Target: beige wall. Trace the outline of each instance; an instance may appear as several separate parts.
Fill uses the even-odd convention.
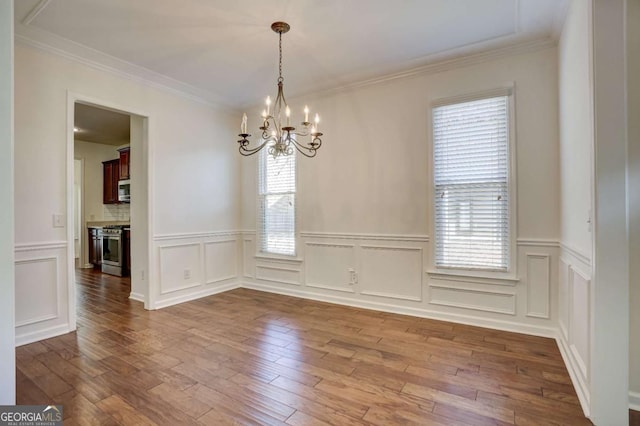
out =
[[[559,93],[560,115],[560,169],[561,240],[563,244],[591,259],[591,234],[588,222],[589,212],[592,207],[592,156],[593,145],[592,94],[590,78],[589,27],[588,6],[586,1],[573,1],[564,27],[559,45]]]
[[[74,143],[74,156],[75,158],[84,160],[84,201],[83,205],[84,209],[84,221],[93,221],[114,220],[115,218],[111,216],[103,203],[103,166],[102,162],[118,158],[119,154],[115,146],[88,142],[77,140]]]
[[[244,284],[254,288],[358,306],[550,336],[554,335],[557,322],[557,287],[558,241],[560,236],[559,199],[557,49],[547,45],[530,51],[498,58],[494,56],[476,64],[459,63],[404,77],[287,101],[299,118],[305,105],[320,113],[324,144],[314,159],[299,157],[298,168],[297,219],[299,234],[297,260],[275,260],[256,255],[256,155],[242,160],[242,228],[249,230],[243,240]],[[439,100],[483,92],[513,86],[514,111],[515,175],[517,232],[513,237],[517,244],[512,255],[516,265],[509,273],[510,281],[501,281],[497,274],[475,273],[485,278],[459,277],[434,273],[433,256],[430,110],[432,103]],[[250,129],[255,132],[261,107],[248,112]]]
[[[67,149],[69,124],[68,100],[76,97],[116,109],[148,117],[148,128],[149,204],[150,218],[140,218],[149,229],[147,246],[153,246],[157,234],[212,232],[237,229],[239,213],[237,174],[240,161],[234,147],[236,118],[212,106],[172,92],[147,85],[116,72],[108,72],[19,42],[15,48],[16,92],[15,115],[16,136],[15,151],[15,239],[20,248],[16,250],[16,286],[20,291],[16,293],[17,341],[23,343],[66,332],[73,326],[73,313],[68,304],[72,291],[68,256],[73,254],[66,227],[53,227],[52,214],[59,214],[69,218],[73,211],[67,211],[68,201],[68,160],[74,156]],[[159,280],[153,275],[162,268],[156,263],[137,273],[145,276],[145,285],[158,285]],[[36,321],[41,317],[51,318],[45,321]]]
[[[561,254],[559,265],[558,320],[561,347],[568,362],[567,366],[584,409],[588,413],[591,387],[589,369],[591,354],[590,342],[592,338],[591,310],[592,286],[592,230],[588,220],[593,201],[592,197],[593,107],[591,65],[591,24],[589,3],[581,0],[571,1],[559,44],[559,127],[560,179],[558,183],[560,188]]]
[[[300,231],[396,234],[429,234],[430,176],[431,167],[429,126],[430,106],[435,100],[515,85],[515,106],[518,204],[517,209],[518,238],[558,239],[559,235],[558,203],[559,199],[557,141],[557,72],[556,49],[548,49],[486,62],[477,65],[457,67],[441,72],[425,74],[288,102],[299,115],[305,103],[321,115],[320,129],[324,134],[322,147],[314,160],[299,159],[298,184],[298,218]],[[243,160],[243,228],[255,230],[256,166],[255,156]],[[257,126],[258,108],[249,117],[249,128]]]

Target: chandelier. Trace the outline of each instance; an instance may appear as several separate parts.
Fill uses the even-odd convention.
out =
[[[259,128],[262,132],[260,145],[253,147],[249,147],[250,142],[247,138],[251,136],[247,130],[247,116],[245,112],[242,118],[239,145],[239,152],[244,156],[252,155],[267,147],[269,155],[275,157],[292,155],[295,149],[307,157],[314,157],[322,143],[320,138],[323,134],[318,131],[319,115],[315,113],[315,119],[313,124],[309,122],[309,108],[305,105],[304,112],[304,120],[300,124],[299,129],[291,125],[291,111],[286,101],[283,90],[282,61],[282,34],[288,32],[290,28],[289,24],[282,22],[276,22],[271,25],[271,29],[279,35],[279,76],[277,81],[278,91],[273,105],[270,97],[266,97],[266,106],[261,115],[262,124]]]

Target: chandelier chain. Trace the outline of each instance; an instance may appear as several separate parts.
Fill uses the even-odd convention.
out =
[[[283,81],[282,72],[282,32],[279,32],[279,75],[278,82],[282,82]]]

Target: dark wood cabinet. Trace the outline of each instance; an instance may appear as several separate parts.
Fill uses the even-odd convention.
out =
[[[118,204],[118,182],[120,174],[119,168],[120,159],[116,159],[104,162],[103,163],[103,204]]]
[[[102,230],[99,228],[88,228],[88,247],[89,257],[88,259],[89,263],[93,264],[95,268],[100,268],[102,261]]]
[[[126,180],[130,179],[130,147],[125,148],[118,149],[119,153],[119,180]]]
[[[131,272],[131,233],[130,229],[124,229],[123,234],[123,276],[130,276]]]

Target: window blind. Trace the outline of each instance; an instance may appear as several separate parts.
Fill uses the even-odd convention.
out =
[[[435,237],[435,261],[437,267],[507,271],[509,264],[509,193],[508,189],[509,167],[509,96],[501,96],[433,108]]]
[[[261,251],[267,253],[295,256],[296,252],[295,241],[295,204],[296,182],[296,155],[272,157],[265,148],[260,154],[259,169],[259,220]]]

